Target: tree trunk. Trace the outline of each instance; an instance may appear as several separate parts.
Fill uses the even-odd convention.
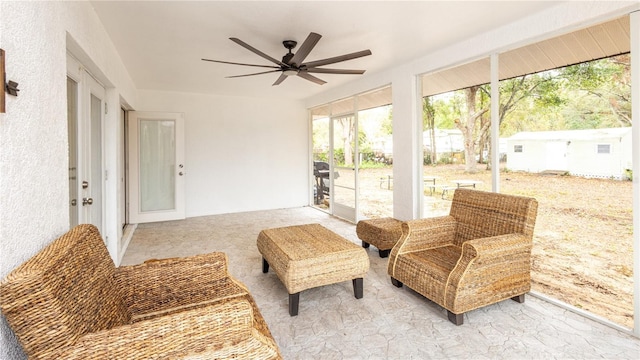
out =
[[[437,162],[436,140],[435,131],[435,115],[433,107],[431,106],[429,98],[425,97],[423,100],[423,126],[429,130],[430,148],[430,156],[431,164],[436,164]]]
[[[486,169],[487,170],[491,170],[492,162],[492,151],[494,151],[494,149],[492,147],[491,141],[491,137],[489,136],[486,143],[487,149]]]
[[[476,95],[478,90],[478,86],[473,86],[464,90],[466,98],[467,114],[464,123],[457,119],[456,124],[461,131],[464,139],[465,168],[465,172],[474,173],[476,172],[475,150],[473,131],[475,127],[476,116]]]
[[[433,165],[437,164],[438,160],[437,157],[436,138],[435,133],[435,129],[434,125],[431,129],[430,133],[431,143],[431,164]]]
[[[344,158],[345,166],[354,166],[354,160],[352,144],[354,143],[355,139],[355,123],[353,117],[347,117],[339,120],[342,126],[343,134],[343,144]]]

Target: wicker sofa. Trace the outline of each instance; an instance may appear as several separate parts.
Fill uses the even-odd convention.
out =
[[[8,275],[0,284],[0,308],[30,359],[215,359],[223,358],[281,359],[278,347],[247,289],[227,273],[227,256],[220,252],[183,258],[157,260],[134,266],[115,267],[97,229],[91,225],[80,225],[66,233]]]
[[[532,240],[538,205],[536,199],[467,189],[456,189],[452,202],[450,214],[446,216],[408,221],[402,224],[402,235],[392,250],[388,264],[388,272],[394,285],[400,287],[404,284],[447,310],[449,320],[457,325],[463,324],[463,313],[510,298],[519,302],[524,302],[524,294],[530,291],[530,268]]]

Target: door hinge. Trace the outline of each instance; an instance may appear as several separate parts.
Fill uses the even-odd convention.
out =
[[[107,113],[108,115],[108,105],[105,101],[105,111],[104,109],[106,115]]]
[[[105,170],[104,179],[106,182],[108,179],[108,170]]]

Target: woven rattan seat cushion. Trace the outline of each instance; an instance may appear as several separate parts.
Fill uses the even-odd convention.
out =
[[[419,292],[425,291],[433,295],[433,300],[437,302],[443,302],[445,285],[450,274],[460,256],[461,250],[458,246],[445,246],[428,250],[412,252],[398,259],[397,269],[399,269],[398,276],[404,278],[406,285]],[[408,275],[400,274],[400,270]]]

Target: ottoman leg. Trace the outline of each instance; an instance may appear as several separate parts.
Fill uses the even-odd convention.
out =
[[[263,273],[267,273],[269,269],[269,265],[267,261],[263,257],[262,262],[262,271]]]
[[[354,295],[356,299],[360,299],[363,298],[363,278],[357,278],[352,280],[354,291]]]
[[[370,244],[364,241],[362,241],[362,247],[365,248],[369,248]]]
[[[388,250],[379,250],[379,256],[382,258],[387,258],[389,256],[390,250],[391,249],[386,249]]]
[[[290,316],[297,316],[298,314],[299,302],[299,298],[300,292],[293,294],[289,294],[289,310]]]
[[[458,326],[462,325],[464,322],[464,314],[455,314],[447,310],[447,313],[449,321]]]

